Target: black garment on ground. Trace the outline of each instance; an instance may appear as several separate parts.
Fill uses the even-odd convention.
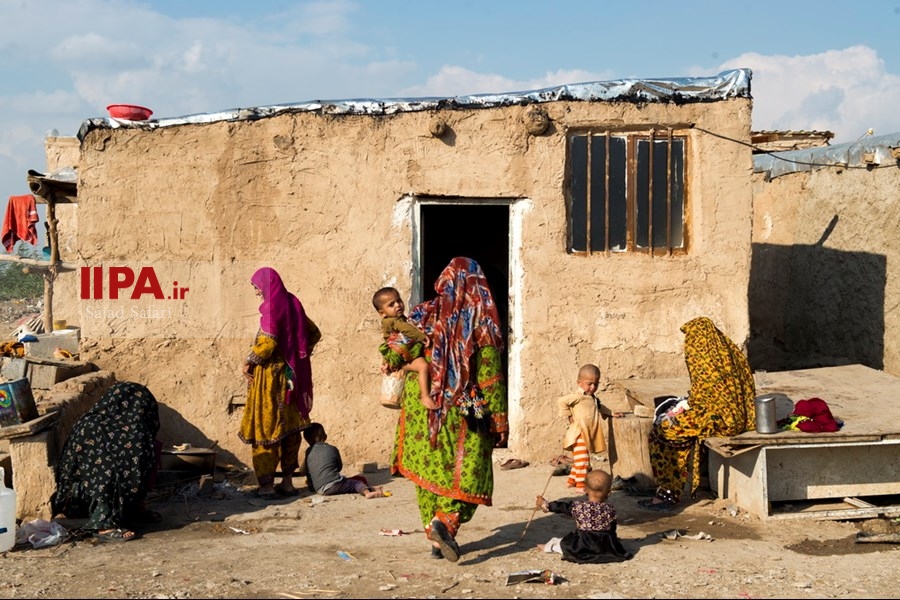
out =
[[[631,559],[634,555],[625,549],[617,535],[617,523],[613,520],[609,527],[603,530],[591,530],[577,529],[565,535],[560,542],[563,560],[571,562],[597,564],[619,562]],[[559,501],[547,503],[550,512],[572,516],[572,508],[574,503],[582,501]]]
[[[145,386],[130,382],[121,382],[113,385],[90,410],[77,421],[67,439],[56,469],[56,491],[51,499],[53,513],[75,518],[82,509],[89,518],[83,529],[102,530],[123,527],[128,516],[144,499],[158,465],[155,439],[160,427],[157,400]]]

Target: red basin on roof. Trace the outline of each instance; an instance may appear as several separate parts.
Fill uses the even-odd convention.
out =
[[[127,104],[113,104],[106,107],[111,117],[120,119],[131,120],[147,120],[153,114],[151,110],[145,107]]]

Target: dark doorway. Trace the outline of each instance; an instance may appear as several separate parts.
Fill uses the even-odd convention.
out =
[[[452,258],[459,256],[469,257],[479,263],[495,297],[504,335],[508,341],[509,276],[509,229],[510,213],[508,204],[438,204],[422,203],[420,207],[422,299],[427,300],[435,297],[434,282]]]

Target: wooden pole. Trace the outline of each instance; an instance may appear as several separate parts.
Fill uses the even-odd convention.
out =
[[[623,418],[611,418],[612,440],[610,458],[612,472],[622,478],[637,477],[639,486],[643,488],[655,487],[655,482],[649,455],[649,437],[653,423],[653,419],[627,415]]]
[[[54,283],[57,273],[57,264],[59,260],[59,254],[57,234],[57,221],[55,213],[55,194],[51,189],[47,201],[47,210],[48,238],[47,242],[50,247],[50,267],[43,273],[44,283],[44,306],[43,315],[44,333],[50,333],[53,331],[53,291]]]
[[[535,515],[538,508],[536,505],[533,510],[532,514],[527,523],[517,543],[521,542],[524,538],[526,532]],[[553,476],[553,472],[552,470],[549,476],[540,497],[544,497],[549,486],[549,484]]]

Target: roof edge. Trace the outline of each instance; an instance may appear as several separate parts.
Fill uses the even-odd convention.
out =
[[[144,121],[131,121],[112,118],[92,118],[83,122],[77,135],[80,141],[93,129],[133,128],[152,129],[177,125],[262,119],[284,113],[303,112],[338,115],[384,115],[431,110],[475,109],[562,101],[658,103],[674,102],[679,104],[718,101],[739,97],[750,98],[750,84],[752,76],[750,69],[733,69],[709,77],[629,79],[568,84],[521,92],[479,94],[442,98],[433,97],[413,98],[318,100],[299,103],[230,109],[223,111]]]

